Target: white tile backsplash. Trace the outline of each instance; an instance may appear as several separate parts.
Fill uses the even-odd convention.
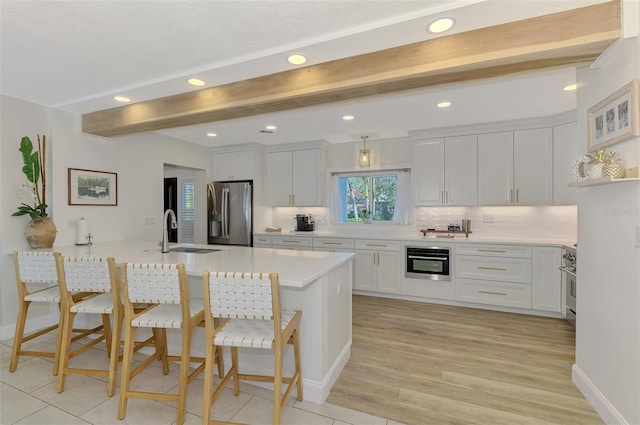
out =
[[[466,215],[471,221],[471,229],[474,234],[482,236],[548,238],[575,240],[577,233],[577,207],[573,206],[512,206],[470,207],[414,207],[414,229],[417,231],[428,228],[433,228],[446,230],[449,224],[459,224]],[[329,208],[313,207],[306,208],[302,207],[273,207],[273,225],[282,228],[283,232],[295,229],[295,214],[310,214],[315,222],[315,231],[322,231],[336,230],[337,226],[331,226]],[[493,223],[485,223],[483,219],[485,214],[493,216]]]

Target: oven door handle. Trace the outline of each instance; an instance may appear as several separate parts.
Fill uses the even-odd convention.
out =
[[[577,274],[573,271],[567,268],[563,267],[559,267],[559,270],[568,274],[575,277],[576,275]]]
[[[420,256],[408,255],[407,258],[410,259],[415,259],[434,260],[444,260],[444,261],[448,260],[448,254],[447,256],[435,257],[430,257]]]

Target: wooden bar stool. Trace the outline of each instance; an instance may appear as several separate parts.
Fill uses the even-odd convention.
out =
[[[177,401],[178,406],[177,425],[183,425],[185,414],[187,386],[204,368],[205,357],[190,357],[192,332],[204,319],[203,303],[200,299],[190,300],[186,271],[183,264],[131,264],[123,263],[122,268],[122,280],[125,296],[125,342],[118,415],[119,420],[126,416],[127,402],[129,398],[138,398],[165,401]],[[135,391],[130,389],[131,380],[154,360],[162,360],[164,375],[169,373],[168,360],[180,360],[180,371],[179,390],[177,394]],[[156,344],[156,352],[132,370],[133,350],[135,332],[139,328],[155,328],[157,333]],[[169,356],[166,347],[166,332],[167,328],[182,329],[182,347],[180,356]],[[148,303],[148,307],[140,312],[134,311],[135,303]],[[199,362],[198,367],[189,374],[189,362]]]
[[[59,253],[55,253],[58,278],[62,300],[61,309],[64,324],[63,328],[57,389],[58,394],[64,390],[66,374],[80,374],[94,376],[108,376],[107,396],[112,396],[115,391],[123,313],[123,306],[120,298],[119,281],[114,258],[64,257]],[[71,337],[74,320],[78,313],[101,315],[104,332],[99,338],[92,340],[71,353]],[[68,364],[70,359],[86,351],[103,340],[105,340],[110,359],[109,370],[69,368]],[[72,298],[72,292],[81,292],[92,295],[77,301]],[[113,331],[110,325],[110,316],[113,316]]]
[[[207,346],[204,385],[202,425],[209,424],[211,407],[227,383],[232,377],[234,395],[239,395],[239,380],[250,380],[274,383],[273,409],[272,424],[279,424],[281,413],[294,386],[297,386],[297,399],[302,401],[303,395],[299,345],[299,323],[303,311],[281,311],[279,282],[277,273],[256,273],[204,272],[203,277],[203,289],[205,309],[206,339]],[[270,349],[274,350],[274,376],[240,374],[238,370],[238,347],[249,348]],[[230,369],[212,393],[214,348],[229,346],[231,350],[232,365]],[[295,370],[292,377],[282,377],[283,354],[286,344],[293,344]],[[284,393],[281,390],[283,382],[288,384]],[[221,319],[218,325],[214,322],[215,318]]]
[[[49,357],[54,358],[53,371],[54,376],[58,374],[60,348],[62,339],[62,314],[57,324],[42,329],[25,336],[24,331],[29,308],[32,302],[55,304],[60,308],[60,293],[54,253],[42,251],[16,251],[13,256],[19,300],[15,332],[10,363],[9,371],[14,372],[17,368],[20,356],[26,356]],[[22,350],[22,344],[57,329],[59,330],[56,339],[56,348],[53,352],[29,350]],[[73,329],[79,335],[73,336],[74,341],[101,330],[102,326],[91,329]],[[44,284],[49,286],[42,289],[30,291],[27,286],[32,284]],[[77,293],[72,297],[77,300],[82,298],[85,294]]]

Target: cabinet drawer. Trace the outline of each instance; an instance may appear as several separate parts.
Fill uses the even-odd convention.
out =
[[[531,260],[522,258],[508,258],[490,257],[466,255],[455,255],[455,267],[454,269],[456,277],[506,282],[527,283],[531,283]]]
[[[509,245],[494,245],[472,244],[466,245],[460,244],[456,246],[456,254],[475,255],[503,257],[531,258],[531,246]]]
[[[274,246],[279,246],[307,248],[312,248],[312,238],[308,237],[284,236],[272,236],[272,242]]]
[[[382,251],[400,251],[401,249],[402,243],[397,241],[375,240],[355,240],[355,249],[360,249]]]
[[[330,249],[354,249],[354,239],[329,238],[313,238],[313,246],[314,250],[319,248]]]
[[[485,304],[523,308],[531,308],[531,286],[527,285],[512,283],[479,281],[468,279],[456,279],[455,285],[456,296],[456,300],[461,301]]]
[[[272,244],[272,236],[261,236],[263,235],[258,236],[254,235],[253,238],[253,242],[254,246],[271,246]]]

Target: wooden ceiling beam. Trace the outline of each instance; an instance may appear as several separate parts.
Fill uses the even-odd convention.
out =
[[[539,69],[581,64],[592,62],[610,45],[621,36],[620,0],[615,0],[586,7],[481,29],[305,67],[204,89],[86,114],[82,117],[83,132],[108,137],[237,118],[444,84],[487,78]]]

